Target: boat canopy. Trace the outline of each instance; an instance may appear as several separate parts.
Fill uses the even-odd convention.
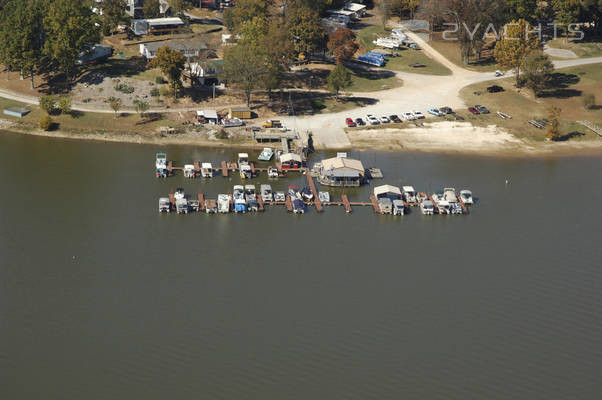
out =
[[[202,163],[202,168],[205,169],[212,169],[212,164],[210,163]]]
[[[415,188],[414,190],[413,186],[403,186],[403,191],[409,193],[415,193]]]
[[[390,185],[383,185],[374,188],[374,194],[377,198],[380,196],[392,194],[393,195],[401,196],[401,192],[400,188]]]
[[[285,153],[280,156],[280,161],[283,163],[288,162],[292,162],[301,163],[302,161],[301,156],[297,154],[293,153]]]

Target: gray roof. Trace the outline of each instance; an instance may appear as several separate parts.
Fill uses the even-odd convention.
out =
[[[208,48],[205,42],[199,41],[171,40],[173,41],[160,42],[146,43],[145,46],[149,51],[155,51],[162,47],[167,46],[174,50],[182,51],[195,50],[205,50]]]

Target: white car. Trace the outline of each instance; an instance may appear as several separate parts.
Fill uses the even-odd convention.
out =
[[[385,123],[389,123],[391,122],[389,118],[385,115],[382,115],[380,118],[380,122]]]
[[[413,121],[417,119],[416,118],[412,112],[404,112],[403,114],[402,112],[402,117],[407,120],[409,121]]]
[[[416,119],[424,119],[425,117],[425,116],[422,112],[418,111],[413,111],[413,113]]]
[[[376,125],[380,124],[379,120],[375,117],[374,116],[369,114],[370,115],[366,115],[366,121],[371,125]]]

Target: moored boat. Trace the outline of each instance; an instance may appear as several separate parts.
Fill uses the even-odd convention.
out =
[[[213,177],[213,168],[211,163],[202,163],[201,168],[201,176],[204,178],[209,178]]]
[[[250,212],[255,212],[259,210],[255,185],[245,185],[245,196],[247,203],[247,210]]]
[[[218,211],[218,206],[216,200],[212,199],[205,199],[204,204],[206,213],[217,213]]]
[[[403,186],[403,191],[402,196],[403,200],[404,200],[411,205],[417,205],[418,201],[417,200],[417,194],[413,186]]]
[[[393,200],[393,212],[392,210],[393,215],[398,215],[402,216],[405,215],[405,206],[403,201],[398,199],[397,200]]]
[[[320,201],[323,202],[330,202],[330,196],[329,192],[319,192],[318,196]]]
[[[302,200],[301,200],[297,198],[292,201],[293,208],[293,212],[295,213],[302,214],[305,212],[305,205]]]
[[[312,201],[314,197],[314,196],[312,192],[308,187],[304,187],[301,191],[302,198],[306,201]]]
[[[189,210],[191,211],[198,212],[200,209],[200,204],[199,200],[192,200],[192,199],[188,201]]]
[[[273,195],[271,185],[267,184],[261,184],[260,189],[261,197],[264,202],[273,201],[274,196]]]
[[[218,212],[221,213],[229,213],[230,211],[231,199],[230,195],[226,194],[219,194],[218,197]]]
[[[238,212],[245,213],[247,210],[247,204],[245,198],[245,191],[244,186],[240,185],[236,185],[233,187],[234,213],[240,213]]]
[[[420,206],[422,214],[427,215],[433,215],[434,213],[434,206],[432,201],[430,200],[423,200],[420,204]]]
[[[164,197],[159,199],[159,212],[165,212],[169,213],[171,210],[171,203],[169,198]]]
[[[270,166],[267,171],[269,179],[270,178],[278,178],[279,176],[278,170],[276,167]]]
[[[302,200],[302,196],[301,195],[299,186],[295,185],[290,185],[292,186],[289,186],[288,192],[291,197],[291,200]]]
[[[177,200],[186,198],[185,197],[185,192],[183,188],[177,188],[174,194],[174,198]]]
[[[285,193],[281,191],[278,191],[274,193],[274,201],[279,202],[284,202],[286,201],[286,197]]]
[[[467,205],[473,205],[474,203],[472,192],[469,190],[461,190],[460,192],[460,196],[462,200],[463,203]]]
[[[167,169],[167,155],[168,154],[160,152],[162,153],[156,153],[156,176],[164,178],[167,177],[168,172]]]
[[[194,165],[190,164],[185,164],[183,172],[185,177],[188,178],[195,178],[196,176]]]
[[[258,160],[263,161],[270,161],[272,158],[274,154],[274,153],[273,149],[269,148],[264,148],[261,152],[258,157]]]
[[[187,214],[188,212],[188,201],[184,198],[180,198],[176,200],[176,210],[178,214]]]

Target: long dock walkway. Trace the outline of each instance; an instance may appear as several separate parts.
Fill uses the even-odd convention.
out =
[[[322,212],[323,210],[322,202],[319,198],[319,194],[316,188],[315,183],[309,169],[307,167],[306,172],[306,176],[308,184],[311,190],[314,197],[314,202],[313,202],[317,212]]]

